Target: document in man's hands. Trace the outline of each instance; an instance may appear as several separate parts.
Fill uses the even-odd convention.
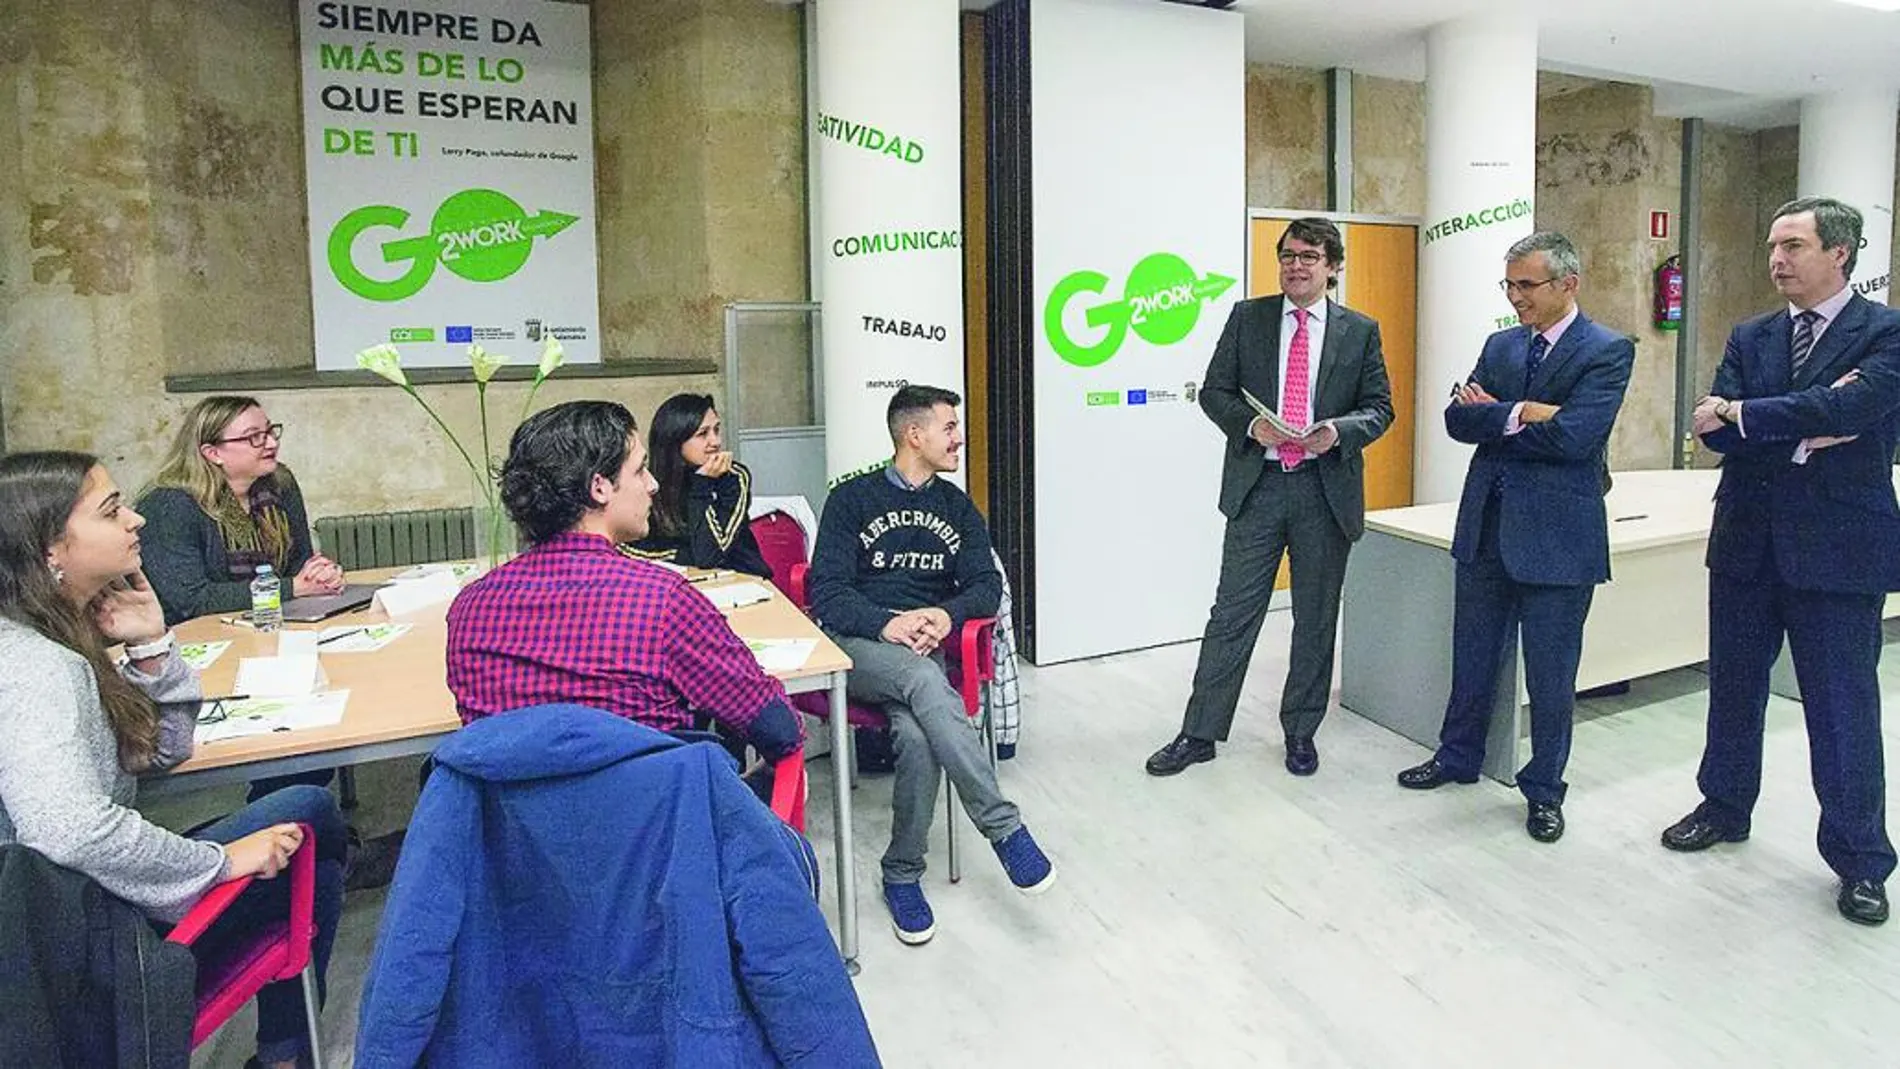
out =
[[[1278,433],[1289,438],[1302,438],[1311,427],[1295,427],[1289,424],[1243,387],[1240,391],[1244,400]]]

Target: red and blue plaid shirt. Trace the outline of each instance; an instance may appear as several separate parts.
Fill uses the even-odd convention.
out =
[[[469,585],[452,604],[447,617],[447,679],[463,722],[529,706],[563,701],[594,707],[667,732],[694,727],[697,713],[708,714],[773,759],[797,746],[799,730],[781,685],[764,671],[716,608],[679,575],[653,564],[626,558],[604,537],[569,532],[538,545]]]

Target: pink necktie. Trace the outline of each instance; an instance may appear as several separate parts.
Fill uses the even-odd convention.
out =
[[[1305,427],[1309,421],[1309,333],[1307,323],[1310,314],[1305,308],[1294,308],[1296,327],[1289,346],[1286,381],[1282,383],[1280,417],[1292,427]],[[1303,448],[1295,442],[1283,442],[1277,448],[1278,456],[1284,467],[1290,470],[1298,466],[1306,456]]]

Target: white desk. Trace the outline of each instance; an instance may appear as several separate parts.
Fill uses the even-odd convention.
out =
[[[1437,747],[1451,676],[1454,563],[1449,555],[1457,508],[1456,502],[1376,511],[1366,516],[1367,533],[1351,555],[1342,604],[1341,706],[1427,746]],[[1583,690],[1706,661],[1708,643],[1708,586],[1705,554],[1719,472],[1711,470],[1617,472],[1607,501],[1612,581],[1597,587],[1585,628],[1577,687]],[[1529,722],[1521,662],[1514,633],[1504,656],[1511,670],[1502,674],[1486,750],[1485,775],[1512,784]],[[1770,682],[1773,693],[1800,700],[1785,645]],[[1900,595],[1889,595],[1884,616],[1900,616]]]
[[[1457,508],[1456,502],[1369,512],[1366,535],[1351,554],[1342,606],[1341,705],[1421,744],[1436,747],[1450,688],[1454,565],[1449,553]],[[1581,690],[1697,663],[1707,658],[1707,575],[1704,560],[1717,472],[1710,470],[1618,472],[1608,502],[1612,581],[1597,587],[1585,628],[1577,685]],[[1483,772],[1508,785],[1522,762],[1519,751],[1528,723],[1522,670],[1514,635],[1505,654],[1510,671],[1502,673]]]

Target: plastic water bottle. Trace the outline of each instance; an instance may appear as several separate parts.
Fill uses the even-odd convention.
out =
[[[272,632],[281,629],[283,622],[281,590],[280,582],[271,565],[262,563],[256,568],[255,577],[250,584],[252,608],[251,621],[256,630],[263,632]]]

